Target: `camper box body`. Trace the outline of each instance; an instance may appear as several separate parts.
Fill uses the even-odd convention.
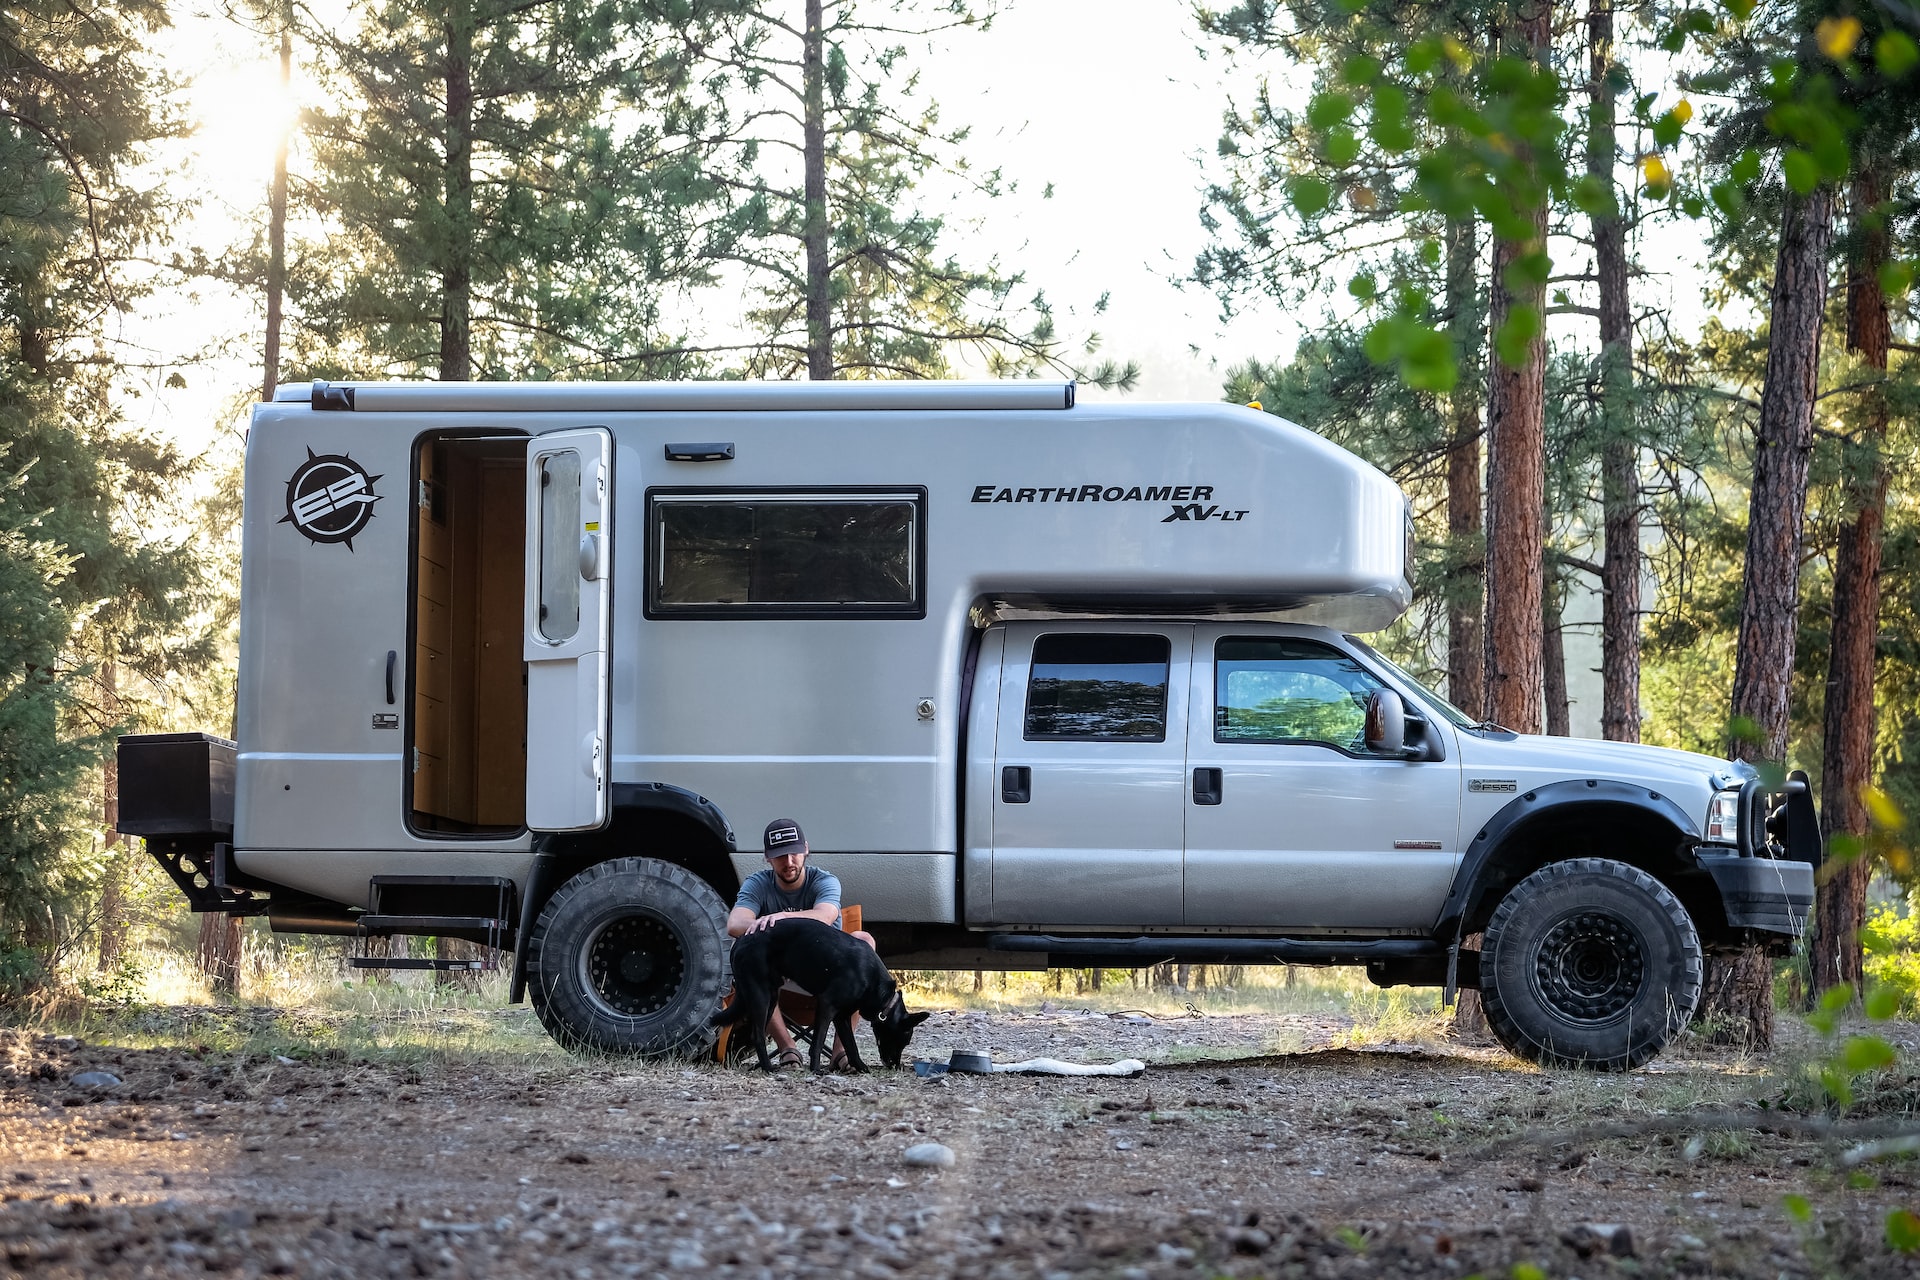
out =
[[[1077,404],[1064,384],[412,385],[288,390],[255,412],[247,447],[236,797],[231,862],[240,875],[344,907],[368,908],[375,877],[447,875],[525,881],[539,831],[605,827],[622,785],[675,788],[709,803],[687,820],[724,821],[736,878],[760,867],[759,830],[776,815],[800,819],[820,863],[841,875],[872,921],[959,923],[963,816],[962,719],[981,626],[994,618],[1057,615],[1237,615],[1376,630],[1408,604],[1409,518],[1404,497],[1386,476],[1315,435],[1255,410],[1225,405]],[[700,578],[703,553],[726,561],[728,548],[662,546],[729,523],[729,507],[878,517],[894,594],[883,601],[691,603],[663,573]],[[541,633],[541,574],[558,579],[581,556],[600,556],[606,633],[554,646]],[[542,512],[560,476],[580,476],[583,504]],[[542,471],[555,448],[584,461]]]

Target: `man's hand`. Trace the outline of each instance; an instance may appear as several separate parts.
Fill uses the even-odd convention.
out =
[[[770,927],[781,920],[793,917],[803,913],[787,912],[778,912],[756,918],[747,926],[746,933],[756,932]]]

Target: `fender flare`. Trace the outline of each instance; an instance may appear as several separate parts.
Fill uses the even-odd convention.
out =
[[[622,815],[667,814],[691,820],[710,833],[728,854],[737,848],[733,831],[721,810],[713,802],[686,788],[661,782],[613,783],[610,789],[609,825],[597,831],[541,834],[534,839],[534,859],[521,889],[518,927],[516,931],[509,1003],[518,1003],[525,997],[527,947],[523,944],[541,910],[558,887],[596,852],[605,832],[618,825]]]
[[[1674,829],[1676,842],[1698,843],[1702,839],[1696,819],[1663,793],[1630,783],[1604,779],[1578,779],[1552,783],[1532,789],[1513,799],[1482,826],[1467,847],[1437,921],[1434,936],[1438,938],[1461,934],[1465,921],[1479,909],[1501,852],[1517,831],[1549,814],[1558,815],[1586,807],[1614,811],[1624,807],[1659,819]]]

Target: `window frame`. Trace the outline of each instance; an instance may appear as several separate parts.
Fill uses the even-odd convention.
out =
[[[920,485],[794,486],[653,486],[645,490],[645,515],[643,616],[650,620],[741,620],[746,619],[845,620],[925,619],[927,594],[928,488]],[[802,503],[812,499],[831,503],[865,499],[873,503],[911,503],[914,512],[909,564],[913,600],[905,604],[746,603],[731,605],[702,604],[688,605],[663,604],[659,598],[665,550],[660,511],[663,506],[684,503],[738,503],[755,498],[784,503]]]
[[[1073,630],[1036,633],[1028,647],[1025,667],[1020,740],[1027,743],[1093,743],[1119,745],[1163,744],[1167,742],[1172,717],[1175,670],[1172,661],[1173,639],[1159,631]],[[1054,638],[1116,637],[1116,635],[1157,640],[1166,646],[1166,682],[1163,688],[1163,705],[1158,736],[1113,736],[1078,734],[1033,735],[1028,731],[1033,711],[1035,652],[1043,640]]]
[[[1219,647],[1226,643],[1295,643],[1319,646],[1354,663],[1381,688],[1399,692],[1393,682],[1387,680],[1356,654],[1318,638],[1301,636],[1241,634],[1215,636],[1209,659],[1211,669],[1208,712],[1213,743],[1217,746],[1283,747],[1323,748],[1351,759],[1367,761],[1393,760],[1398,758],[1365,750],[1357,751],[1322,739],[1304,738],[1284,738],[1220,737],[1220,668]]]

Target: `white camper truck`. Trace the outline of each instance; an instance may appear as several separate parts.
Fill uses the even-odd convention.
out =
[[[1166,960],[1364,964],[1376,982],[1479,986],[1501,1040],[1527,1057],[1625,1067],[1654,1054],[1694,1008],[1704,951],[1755,942],[1783,949],[1802,931],[1819,847],[1803,778],[1770,795],[1743,765],[1656,748],[1516,735],[1453,709],[1355,636],[1390,623],[1409,604],[1410,514],[1390,479],[1309,431],[1230,405],[1076,405],[1071,384],[364,384],[288,388],[255,410],[247,450],[237,743],[191,734],[123,739],[121,830],[142,836],[198,910],[261,915],[286,932],[456,936],[514,951],[514,984],[563,1043],[652,1054],[697,1049],[728,982],[723,915],[761,852],[735,840],[779,814],[798,817],[892,963],[921,967],[1135,966]]]

